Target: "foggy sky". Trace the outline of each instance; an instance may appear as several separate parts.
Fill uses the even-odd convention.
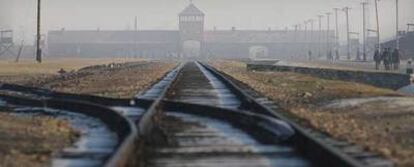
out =
[[[117,30],[133,29],[134,25],[134,17],[137,16],[139,29],[178,29],[177,14],[187,6],[189,2],[188,0],[43,0],[43,32],[54,29],[97,29],[98,27],[102,30],[108,29]],[[316,19],[316,15],[328,12],[333,12],[334,7],[343,7],[348,6],[352,8],[350,12],[351,32],[362,32],[362,12],[360,4],[361,0],[194,0],[195,5],[205,12],[206,16],[206,29],[212,29],[216,26],[219,29],[230,29],[233,25],[239,29],[258,29],[263,30],[269,27],[273,29],[283,29],[288,26],[291,30],[293,25],[297,24],[309,19]],[[0,28],[13,28],[16,32],[16,38],[32,40],[35,30],[35,14],[36,0],[0,0]],[[390,39],[395,33],[395,0],[382,0],[379,5],[381,29],[383,39]],[[405,30],[407,22],[414,22],[414,0],[400,0],[400,29]],[[345,38],[345,17],[344,12],[339,12],[340,34],[342,42]],[[371,5],[369,10],[370,22],[370,28],[375,30],[373,5]],[[331,29],[334,28],[334,17],[331,15]],[[323,20],[323,29],[326,29],[326,17]]]

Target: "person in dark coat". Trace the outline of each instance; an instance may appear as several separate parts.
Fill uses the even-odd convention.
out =
[[[361,61],[360,50],[361,49],[357,48],[357,52],[356,55],[357,55],[356,59],[357,61]]]
[[[398,49],[394,49],[393,53],[392,54],[393,66],[394,70],[399,70],[400,60],[400,55]]]
[[[336,60],[340,60],[339,51],[338,49],[335,49],[335,54],[336,58],[335,56]]]
[[[333,57],[331,49],[330,51],[328,51],[327,55],[327,59],[331,62],[333,62]]]
[[[312,51],[310,49],[308,52],[308,60],[311,61],[312,61]]]
[[[413,70],[414,72],[412,64],[412,60],[410,60],[412,59],[408,60],[406,69],[406,73],[410,75],[413,74]]]
[[[383,51],[382,55],[384,63],[385,70],[388,70],[386,71],[390,70],[390,58],[388,50],[388,48],[384,48]]]
[[[374,54],[374,57],[373,58],[375,62],[375,66],[376,70],[379,70],[380,65],[382,60],[381,57],[381,56],[378,49],[377,48]]]
[[[393,60],[392,52],[391,48],[387,48],[387,52],[388,62],[389,65],[388,70],[392,70],[393,68],[393,63],[394,65]]]
[[[388,61],[388,67],[389,65],[388,70],[392,70],[393,68],[393,61],[392,52],[390,48],[386,48]]]

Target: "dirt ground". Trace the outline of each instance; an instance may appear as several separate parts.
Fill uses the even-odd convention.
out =
[[[21,167],[25,166],[38,167],[48,166],[51,156],[58,150],[70,145],[76,137],[72,131],[68,123],[64,121],[57,120],[51,117],[45,116],[27,117],[23,117],[11,115],[0,110],[0,166],[5,167]]]
[[[342,81],[326,80],[295,73],[279,72],[255,72],[247,71],[244,64],[237,62],[214,62],[213,65],[222,71],[250,86],[257,91],[273,100],[286,109],[293,115],[300,119],[299,123],[308,125],[327,133],[336,138],[345,140],[363,146],[369,150],[380,153],[394,161],[399,166],[414,166],[414,127],[411,126],[414,122],[414,97],[408,97],[391,90],[378,88],[367,85]]]

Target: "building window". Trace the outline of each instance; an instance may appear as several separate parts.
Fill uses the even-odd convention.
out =
[[[203,17],[201,16],[182,16],[178,19],[180,19],[180,21],[185,22],[190,22],[199,21],[203,21]]]

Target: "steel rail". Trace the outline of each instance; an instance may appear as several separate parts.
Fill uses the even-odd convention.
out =
[[[83,114],[95,118],[97,118],[106,124],[111,130],[117,134],[118,138],[118,144],[115,151],[111,155],[110,157],[104,160],[104,166],[110,167],[117,166],[125,166],[128,162],[129,155],[133,152],[133,147],[138,136],[137,130],[133,122],[117,112],[105,106],[88,102],[84,102],[71,100],[66,100],[49,98],[45,98],[35,99],[21,96],[0,94],[0,99],[10,104],[24,106],[36,107],[49,108],[68,111],[71,112]]]
[[[183,67],[181,63],[173,70],[172,71],[176,70],[178,72],[173,76],[173,80],[166,85],[160,93],[157,98],[152,101],[151,104],[138,122],[137,124],[138,128],[139,136],[145,139],[150,134],[154,127],[155,122],[160,113],[160,105],[167,94],[171,87],[176,81],[176,79],[180,73]],[[146,99],[139,99],[139,98],[135,100],[137,101],[141,101]]]
[[[326,144],[321,140],[315,137],[306,130],[296,123],[288,118],[279,113],[284,109],[280,109],[280,111],[274,111],[269,107],[262,104],[242,89],[236,85],[233,81],[227,78],[224,73],[218,71],[214,68],[204,63],[199,63],[204,67],[223,82],[227,86],[242,100],[243,107],[247,107],[248,110],[259,114],[263,114],[272,117],[277,118],[286,122],[294,128],[296,132],[293,141],[297,147],[301,151],[312,160],[319,166],[326,166],[349,167],[362,167],[366,166],[366,165],[358,161],[350,156],[331,146]]]
[[[7,91],[11,93],[16,92],[21,94],[22,93],[26,95],[39,96],[37,97],[44,98],[48,98],[78,101],[83,102],[81,101],[108,106],[115,105],[129,105],[132,103],[130,99],[126,99],[112,98],[96,96],[84,94],[62,93],[64,92],[51,91],[51,90],[33,87],[24,86],[13,84],[9,84],[3,83],[5,84],[0,84],[0,91]]]
[[[141,125],[139,133],[140,133],[141,145],[140,149],[142,149],[146,159],[158,158],[152,156],[148,157],[147,146],[155,140],[156,141],[159,134],[156,134],[162,129],[163,114],[177,112],[194,116],[207,117],[225,122],[240,130],[244,131],[245,134],[250,136],[260,143],[280,146],[289,143],[289,139],[294,136],[294,130],[286,123],[277,119],[260,114],[245,112],[241,110],[216,107],[207,105],[195,104],[177,101],[172,101],[166,100],[168,93],[175,90],[175,86],[181,82],[177,77],[183,75],[181,68],[180,70],[173,82],[172,82],[165,88],[157,99],[153,103],[139,123]],[[244,152],[240,150],[239,154],[243,154]]]
[[[259,141],[270,144],[275,144],[283,142],[286,142],[294,136],[294,130],[287,123],[274,118],[263,115],[250,112],[246,112],[239,110],[228,108],[224,108],[199,104],[188,103],[175,101],[164,100],[162,103],[161,109],[167,112],[178,112],[206,117],[210,117],[224,121],[229,122],[236,127],[240,128],[249,132]]]
[[[304,129],[294,122],[264,105],[263,105],[240,88],[230,80],[226,78],[223,74],[219,72],[210,66],[200,63],[205,68],[222,81],[242,102],[242,106],[243,110],[246,114],[250,111],[259,115],[276,118],[286,122],[294,129],[295,135],[290,139],[300,151],[315,164],[318,166],[328,166],[351,167],[363,167],[365,165],[356,160],[335,148],[326,144],[318,138],[314,137]],[[152,104],[140,122],[139,130],[145,139],[151,136],[151,132],[155,126],[156,122],[159,121],[158,117],[164,109],[179,108],[183,109],[184,108],[192,112],[189,114],[194,114],[205,115],[223,119],[227,119],[227,121],[231,121],[231,117],[226,114],[217,114],[226,112],[219,112],[224,110],[228,111],[232,109],[226,109],[210,106],[185,103],[174,101],[169,101],[163,100],[167,93],[176,82],[175,79],[160,95]],[[249,116],[245,116],[237,117],[240,118],[232,121],[234,122],[240,121]],[[216,112],[201,112],[206,110],[213,111],[218,111]],[[235,111],[232,113],[243,113],[239,111]]]
[[[172,110],[187,109],[182,112],[190,112],[187,114],[192,114],[217,118],[230,122],[241,128],[249,128],[246,124],[256,127],[255,133],[263,129],[263,133],[255,135],[258,140],[265,140],[259,136],[264,134],[271,136],[278,136],[281,131],[277,129],[273,129],[268,127],[278,127],[270,125],[275,123],[275,118],[279,119],[289,124],[294,130],[296,134],[282,140],[293,142],[297,149],[314,163],[318,166],[362,167],[367,165],[357,160],[336,148],[327,144],[322,140],[290,119],[279,113],[284,110],[280,108],[276,111],[256,99],[233,81],[234,79],[206,64],[200,63],[204,68],[210,72],[229,88],[237,97],[242,102],[240,110],[220,108],[212,106],[173,101],[169,101],[164,98],[176,83],[178,75],[181,75],[182,66],[177,67],[178,71],[173,80],[165,86],[156,99],[145,99],[137,98],[132,100],[128,99],[118,99],[106,98],[88,95],[79,95],[55,92],[43,89],[33,88],[8,84],[0,84],[0,90],[6,90],[18,92],[24,92],[42,97],[42,99],[32,99],[25,97],[19,97],[8,95],[1,95],[0,97],[8,97],[10,101],[23,105],[31,105],[44,106],[45,104],[61,104],[64,106],[63,102],[70,104],[88,104],[101,107],[118,105],[133,106],[140,106],[148,110],[146,111],[136,124],[134,141],[128,140],[127,144],[122,144],[116,153],[107,164],[118,166],[126,164],[125,157],[129,157],[133,147],[142,148],[143,146],[141,141],[150,140],[153,131],[156,124],[160,121],[159,117],[165,109]],[[261,126],[260,122],[266,122],[268,126]],[[276,141],[267,140],[271,143]]]

